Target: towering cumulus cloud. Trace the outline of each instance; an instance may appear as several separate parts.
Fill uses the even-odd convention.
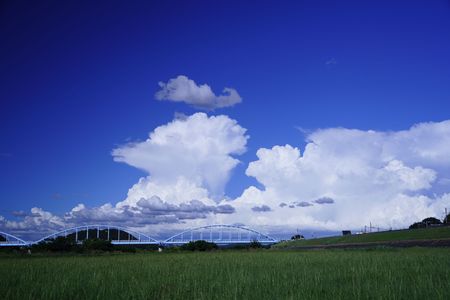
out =
[[[177,119],[166,125],[160,126],[153,131],[148,139],[142,142],[127,144],[116,149],[112,153],[115,161],[123,162],[147,172],[151,175],[152,180],[161,184],[174,184],[183,180],[187,180],[196,186],[206,188],[212,196],[222,196],[224,187],[230,176],[230,171],[240,162],[231,155],[242,154],[246,149],[247,136],[245,134],[246,130],[237,124],[237,122],[224,115],[208,117],[205,113],[197,113],[184,119]]]
[[[257,152],[258,160],[250,163],[246,171],[247,175],[255,178],[264,186],[263,190],[250,186],[233,204],[237,208],[238,216],[252,220],[256,224],[294,225],[306,227],[338,230],[344,227],[357,228],[370,222],[386,227],[404,227],[425,217],[432,216],[442,217],[445,207],[450,207],[450,198],[448,182],[450,175],[450,121],[436,123],[421,123],[405,131],[391,132],[366,131],[336,128],[315,131],[309,135],[303,156],[298,148],[289,145],[275,146],[270,149],[261,148]],[[254,205],[266,205],[272,207],[273,211],[251,218]]]
[[[177,102],[184,102],[198,108],[209,110],[212,110],[218,108],[229,107],[241,102],[242,99],[236,90],[232,88],[223,88],[223,95],[216,95],[212,90],[210,86],[206,84],[197,85],[194,81],[183,75],[179,75],[178,77],[170,79],[167,83],[159,82],[161,89],[155,95],[156,100],[163,100]]]

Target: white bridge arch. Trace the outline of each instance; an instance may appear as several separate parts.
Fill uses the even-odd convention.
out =
[[[21,246],[27,246],[28,244],[28,243],[21,239],[13,235],[0,231],[0,237],[2,237],[0,240],[0,246],[8,246],[12,247]]]
[[[0,246],[18,247],[23,246],[28,246],[39,243],[49,241],[58,237],[68,237],[73,238],[76,243],[80,243],[85,240],[94,238],[108,240],[113,244],[118,245],[166,245],[166,246],[187,244],[192,241],[203,240],[215,243],[219,245],[246,244],[256,241],[264,245],[269,245],[279,242],[274,238],[245,226],[216,224],[188,229],[170,237],[164,241],[159,241],[145,234],[123,227],[111,225],[86,225],[69,228],[53,233],[33,242],[27,242],[13,235],[0,231]]]
[[[260,232],[246,227],[235,225],[228,225],[214,224],[216,225],[211,225],[193,228],[174,235],[164,241],[163,244],[168,245],[181,245],[192,241],[203,240],[221,245],[240,244],[247,244],[255,241],[267,245],[277,243],[278,240]]]
[[[94,238],[102,239],[111,241],[112,244],[121,245],[119,244],[128,245],[136,245],[140,244],[144,245],[149,244],[159,244],[161,243],[145,234],[119,226],[107,225],[82,225],[84,226],[79,226],[62,230],[44,237],[32,243],[32,244],[36,244],[62,236],[67,237],[71,235],[77,243],[87,239]]]

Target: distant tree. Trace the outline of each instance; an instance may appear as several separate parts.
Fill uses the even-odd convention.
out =
[[[111,242],[107,240],[97,239],[86,239],[88,240],[84,240],[82,245],[83,249],[83,250],[98,251],[111,251],[113,250],[113,246]]]
[[[416,222],[409,226],[409,229],[414,229],[425,228],[426,226],[427,225],[421,222]]]
[[[424,219],[423,218],[422,223],[423,223],[427,225],[439,225],[443,223],[438,219],[433,217],[429,217]]]
[[[256,240],[251,240],[253,241],[249,244],[249,248],[254,248],[252,249],[261,248],[263,247],[261,243],[258,240],[254,239]]]
[[[196,241],[192,241],[188,243],[181,246],[182,251],[183,250],[196,251],[208,251],[218,249],[218,248],[217,244],[210,242],[208,242],[203,240],[200,240]]]
[[[293,235],[291,238],[291,240],[297,240],[304,239],[304,236],[299,234],[295,234],[297,235]]]
[[[443,224],[449,225],[447,224],[450,224],[450,213],[448,214],[447,215],[444,219],[443,222]]]
[[[412,229],[425,228],[429,226],[442,224],[442,222],[438,219],[434,217],[429,217],[424,219],[420,222],[413,223],[413,224],[409,226],[409,229]]]
[[[38,245],[37,246],[38,249],[55,252],[65,252],[77,250],[78,246],[75,242],[74,240],[67,238],[63,236],[61,236],[45,241],[44,241]]]

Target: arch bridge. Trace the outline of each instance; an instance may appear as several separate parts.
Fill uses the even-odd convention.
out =
[[[108,240],[113,244],[118,245],[139,245],[160,244],[160,242],[142,233],[137,232],[123,227],[107,225],[84,225],[62,230],[44,237],[30,244],[36,244],[63,236],[64,237],[73,239],[77,244],[85,240],[94,238]]]
[[[0,231],[0,246],[9,247],[26,246],[30,243],[28,243],[21,239],[13,235],[3,232]]]
[[[264,245],[270,245],[278,242],[279,241],[265,234],[249,228],[236,225],[209,225],[207,226],[199,227],[190,229],[177,234],[165,240],[162,244],[169,245],[179,245],[188,243],[192,241],[203,240],[221,245],[244,244],[248,244],[254,241],[256,241]]]
[[[235,225],[211,225],[200,227],[192,228],[174,235],[163,241],[159,241],[145,234],[134,231],[123,227],[108,225],[84,225],[66,229],[53,233],[33,242],[27,242],[19,238],[4,232],[0,232],[0,246],[8,246],[13,247],[28,246],[49,241],[58,237],[64,237],[72,239],[77,243],[81,243],[85,240],[94,238],[111,241],[113,245],[163,245],[168,246],[185,244],[194,241],[203,240],[221,245],[246,244],[256,241],[264,245],[269,245],[279,242],[276,239],[255,230],[246,227]]]

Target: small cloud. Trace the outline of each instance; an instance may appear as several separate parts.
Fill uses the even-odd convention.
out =
[[[271,211],[271,208],[270,207],[266,205],[261,205],[263,206],[258,206],[252,207],[252,210],[255,212],[267,212]]]
[[[62,200],[63,198],[62,194],[58,193],[54,193],[51,197],[53,198],[51,199],[58,200]]]
[[[155,99],[162,101],[184,102],[198,108],[208,110],[214,110],[214,109],[232,106],[242,101],[242,99],[236,90],[232,88],[224,87],[222,95],[216,95],[212,90],[210,86],[206,84],[197,85],[196,82],[183,75],[179,75],[178,77],[170,79],[167,83],[159,82],[160,89],[155,95]]]
[[[318,204],[333,204],[335,201],[331,198],[327,197],[324,197],[317,199],[314,201],[312,201]]]
[[[28,215],[25,211],[19,210],[21,211],[12,211],[11,214],[16,217],[24,217]]]
[[[299,207],[306,207],[313,206],[313,204],[308,202],[303,201],[301,202],[296,203],[296,206]]]
[[[336,59],[334,57],[329,59],[324,63],[327,65],[336,65],[338,63]]]
[[[174,120],[178,120],[185,121],[188,117],[189,116],[181,112],[175,112],[174,115]]]
[[[438,180],[438,184],[443,185],[450,185],[450,178],[442,178]]]
[[[307,136],[313,132],[313,130],[309,129],[299,126],[295,126],[295,129],[302,133],[303,135]]]

